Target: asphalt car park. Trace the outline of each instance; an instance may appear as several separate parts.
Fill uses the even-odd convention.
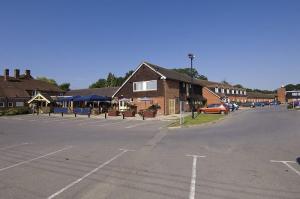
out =
[[[280,198],[295,199],[300,197],[300,167],[298,161],[300,154],[298,122],[300,117],[300,111],[288,111],[279,107],[271,107],[234,112],[228,118],[217,123],[198,127],[170,130],[166,128],[168,122],[153,120],[106,119],[81,117],[75,118],[67,117],[22,115],[9,117],[0,117],[0,198],[11,199],[26,198],[30,199],[41,198],[129,198],[187,198],[191,199],[200,198]]]

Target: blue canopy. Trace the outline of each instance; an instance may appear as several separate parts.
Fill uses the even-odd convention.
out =
[[[67,102],[74,101],[76,99],[82,97],[80,96],[68,96],[66,97],[60,97],[55,101],[60,102]]]
[[[85,102],[98,101],[102,101],[102,102],[106,101],[110,101],[112,99],[109,97],[100,96],[96,95],[90,95],[88,96],[82,96],[73,100],[74,102],[87,101]]]

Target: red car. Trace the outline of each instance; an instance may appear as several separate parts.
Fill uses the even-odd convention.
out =
[[[206,108],[202,108],[198,109],[198,112],[201,113],[212,113],[227,114],[229,113],[229,109],[226,105],[222,104],[212,104],[208,105]]]

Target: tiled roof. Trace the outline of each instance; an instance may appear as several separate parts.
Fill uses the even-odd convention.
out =
[[[110,97],[120,88],[118,87],[104,87],[106,88],[102,88],[84,89],[72,90],[65,93],[65,96],[79,96],[96,95]]]
[[[148,62],[143,62],[153,69],[158,72],[165,76],[168,79],[176,80],[185,82],[190,83],[191,83],[191,77],[185,74],[181,73],[178,72],[171,69],[169,69],[156,65],[152,64]],[[234,89],[232,88],[237,89],[237,88],[229,84],[222,83],[218,82],[209,81],[207,80],[193,79],[193,83],[203,86],[211,88],[215,88],[215,87],[227,89],[227,88]]]
[[[59,87],[49,83],[31,78],[21,78],[17,79],[9,76],[9,80],[5,81],[3,76],[0,76],[0,97],[30,97],[27,91],[33,91],[35,90],[43,92],[63,92]]]
[[[259,92],[247,92],[248,98],[259,98],[264,99],[262,98],[267,99],[274,99],[276,96],[275,92],[274,94],[267,94]]]

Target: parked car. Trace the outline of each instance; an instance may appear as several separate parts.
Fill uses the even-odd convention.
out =
[[[255,108],[255,104],[252,102],[245,102],[247,103],[242,103],[241,105],[242,107],[246,107]]]
[[[264,107],[266,105],[262,102],[256,102],[254,103],[255,107]]]
[[[227,114],[229,113],[229,108],[224,104],[211,104],[209,105],[205,108],[199,108],[198,111],[200,113],[212,113]]]
[[[237,110],[239,109],[239,105],[235,103],[233,103],[234,109]]]

